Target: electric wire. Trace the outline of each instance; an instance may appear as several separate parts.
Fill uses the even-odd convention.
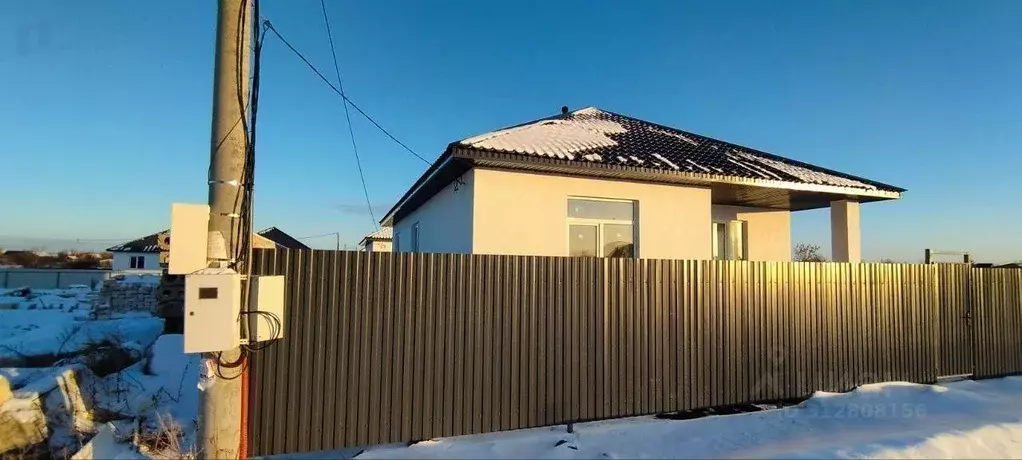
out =
[[[411,154],[429,166],[432,162],[423,157],[398,139],[369,115],[339,89],[320,71],[277,30],[269,20],[265,20],[264,25],[270,31],[291,51],[300,59],[325,83],[337,94],[346,101],[353,108],[393,141],[402,147]]]
[[[328,15],[326,7],[325,0],[320,0],[324,22],[331,51],[334,69],[337,78],[338,88],[342,97],[342,104],[344,108],[345,117],[360,179],[363,190],[367,208],[375,229],[378,229],[378,223],[373,212],[359,154],[348,107],[348,102],[346,96],[344,95],[343,82],[340,71]]]

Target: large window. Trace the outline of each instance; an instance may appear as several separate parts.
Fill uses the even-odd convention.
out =
[[[712,222],[712,228],[711,232],[712,242],[712,254],[714,259],[719,260],[747,260],[747,252],[746,221],[716,221]]]
[[[637,256],[635,241],[636,227],[634,218],[636,204],[632,201],[585,198],[568,198],[567,218],[569,242],[569,256],[592,257],[617,257],[632,258]]]
[[[145,256],[130,256],[130,269],[145,269]]]

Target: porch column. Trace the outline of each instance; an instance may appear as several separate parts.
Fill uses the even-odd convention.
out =
[[[860,212],[858,202],[843,200],[831,202],[832,260],[836,262],[861,262]]]

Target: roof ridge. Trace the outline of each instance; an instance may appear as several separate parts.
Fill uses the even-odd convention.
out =
[[[589,106],[565,113],[560,113],[548,117],[540,118],[510,126],[505,127],[468,137],[456,142],[456,144],[470,145],[510,134],[519,130],[533,127],[541,122],[559,119],[564,119],[571,115],[595,113],[612,113],[599,108],[595,106]]]

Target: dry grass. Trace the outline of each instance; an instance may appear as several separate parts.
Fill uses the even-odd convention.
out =
[[[133,441],[140,451],[155,459],[170,458],[192,459],[197,458],[197,454],[190,449],[183,448],[184,430],[169,414],[156,414],[156,430],[143,432],[142,430],[136,431]]]

